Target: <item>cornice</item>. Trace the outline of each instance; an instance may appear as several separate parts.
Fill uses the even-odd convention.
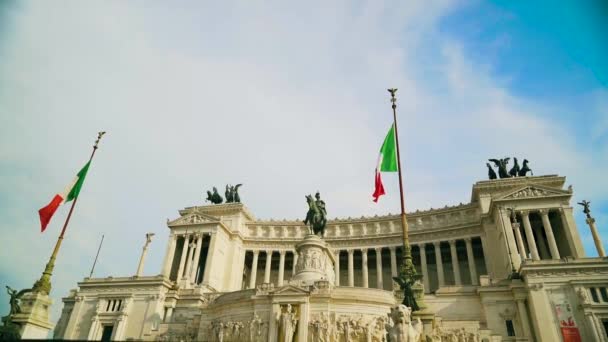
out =
[[[516,177],[510,178],[480,181],[474,184],[471,196],[471,202],[473,203],[477,202],[481,194],[491,194],[500,193],[511,189],[528,185],[536,185],[556,189],[562,189],[565,182],[565,177],[554,175],[546,175],[542,176]]]

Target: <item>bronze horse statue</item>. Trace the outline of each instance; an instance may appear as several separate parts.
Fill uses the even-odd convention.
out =
[[[310,233],[323,237],[325,234],[325,230],[326,220],[323,215],[321,211],[317,206],[315,201],[311,195],[305,195],[306,199],[309,206],[309,209],[303,222],[305,224],[310,225]]]

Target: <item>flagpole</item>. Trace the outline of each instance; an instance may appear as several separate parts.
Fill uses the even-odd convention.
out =
[[[97,261],[100,250],[101,249],[104,238],[104,236],[102,233],[102,237],[96,256],[94,262],[92,266],[92,268],[90,272],[89,278],[91,278]]]
[[[393,112],[395,137],[397,155],[398,171],[401,205],[401,219],[403,234],[403,244],[404,248],[403,259],[403,263],[401,273],[407,279],[414,279],[416,272],[412,259],[411,248],[409,242],[409,227],[406,218],[405,205],[402,176],[402,172],[400,156],[399,138],[397,126],[396,109],[396,99],[395,94],[397,90],[396,88],[387,89],[391,95],[391,99]]]
[[[36,281],[33,287],[33,292],[41,292],[48,295],[51,289],[51,284],[50,280],[54,267],[56,258],[64,237],[65,232],[72,214],[74,208],[79,197],[80,196],[76,196],[73,201],[66,219],[51,256],[40,279]],[[98,148],[98,144],[105,132],[99,132],[97,139],[94,144],[93,149],[89,160],[89,164],[91,162]]]

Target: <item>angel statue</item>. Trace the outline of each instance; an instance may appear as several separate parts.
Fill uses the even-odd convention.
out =
[[[590,213],[591,212],[589,207],[591,202],[586,200],[581,201],[583,202],[578,202],[579,205],[583,206],[583,213],[585,213],[587,217],[587,218],[591,218]]]
[[[9,315],[11,315],[21,313],[21,308],[19,304],[20,299],[25,293],[32,292],[32,289],[26,289],[19,291],[13,289],[9,286],[6,286],[8,295],[10,296],[9,302],[10,306],[10,311]]]

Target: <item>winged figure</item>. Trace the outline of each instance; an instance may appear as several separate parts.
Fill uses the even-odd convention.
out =
[[[510,177],[507,171],[507,165],[510,159],[510,158],[506,157],[508,158],[498,159],[489,159],[490,162],[493,162],[498,169],[498,174],[501,179],[504,178],[508,178]]]

